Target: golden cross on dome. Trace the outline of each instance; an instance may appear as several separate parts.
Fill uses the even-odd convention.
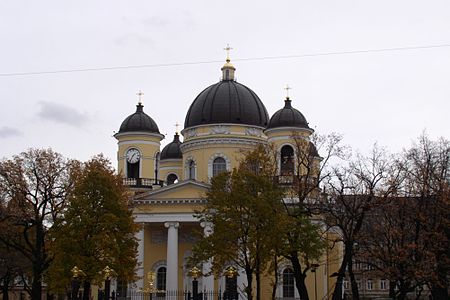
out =
[[[178,134],[178,130],[180,129],[178,129],[180,125],[177,121],[175,125],[176,129],[176,134]]]
[[[231,48],[229,44],[228,43],[226,48],[223,49],[227,52],[227,56],[226,61],[229,62],[230,60],[230,55],[229,57],[230,50],[233,50],[232,46]]]
[[[286,99],[289,99],[289,90],[293,88],[289,87],[290,86],[286,84],[286,87],[284,88],[286,91]]]
[[[143,103],[142,102],[142,99],[141,98],[144,94],[140,89],[138,93],[135,94],[138,95],[139,99],[139,104]]]

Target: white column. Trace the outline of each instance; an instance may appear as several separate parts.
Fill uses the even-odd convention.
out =
[[[207,290],[205,291],[210,292],[214,291],[214,278],[212,274],[211,275],[202,277],[202,281],[203,285],[202,290]],[[208,237],[213,231],[211,222],[201,222],[201,227],[203,227],[204,231],[204,236]],[[211,257],[208,261],[203,264],[202,273],[206,274],[211,271],[212,264],[212,260]]]
[[[142,228],[136,233],[136,237],[138,241],[137,254],[137,268],[136,272],[138,277],[138,280],[134,283],[136,283],[136,287],[139,291],[139,289],[143,289],[144,277],[144,241],[145,223],[141,224]]]
[[[167,229],[168,227],[167,244],[167,264],[166,291],[174,291],[178,290],[178,232],[179,222],[165,222],[164,224]]]
[[[248,284],[246,274],[245,269],[241,268],[242,267],[237,266],[237,272],[238,270],[237,277],[237,287],[239,295],[239,299],[242,300],[247,299],[247,296],[245,292],[245,286],[246,288]],[[256,287],[256,283],[254,283],[255,285]]]

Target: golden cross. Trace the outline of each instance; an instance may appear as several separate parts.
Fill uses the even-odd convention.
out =
[[[227,59],[226,59],[228,63],[230,60],[230,55],[229,57],[230,50],[233,50],[232,46],[231,48],[229,44],[228,43],[226,48],[223,49],[227,52]]]
[[[143,103],[142,102],[141,100],[143,100],[141,98],[144,94],[140,89],[139,92],[135,94],[138,95],[139,99],[139,104]]]
[[[179,126],[180,126],[178,122],[177,121],[175,125],[176,129],[176,134],[178,134],[178,130]]]
[[[286,95],[287,93],[286,99],[289,99],[289,90],[293,88],[289,87],[286,83],[286,87],[284,88],[286,91]]]

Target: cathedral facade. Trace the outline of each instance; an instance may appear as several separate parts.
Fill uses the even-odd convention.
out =
[[[118,168],[131,192],[134,220],[142,226],[137,235],[139,241],[137,274],[140,279],[127,289],[144,290],[148,287],[147,273],[154,274],[153,281],[157,290],[172,291],[191,289],[192,279],[186,263],[195,242],[193,232],[203,230],[205,236],[213,231],[211,224],[201,223],[195,216],[195,211],[200,210],[205,201],[205,193],[209,190],[211,178],[221,172],[235,168],[246,151],[254,149],[260,144],[273,144],[278,154],[279,178],[294,173],[295,147],[292,137],[293,133],[311,145],[311,153],[319,163],[320,157],[310,141],[310,136],[313,132],[302,113],[291,106],[291,100],[287,96],[284,106],[270,117],[262,101],[251,89],[235,80],[235,68],[228,57],[222,68],[222,80],[206,88],[195,98],[186,114],[181,142],[180,133],[176,132],[172,141],[161,150],[161,141],[164,137],[153,119],[145,113],[141,102],[136,106],[136,111],[124,120],[115,136],[118,141]],[[312,276],[306,277],[310,295],[316,295],[316,299],[324,299],[332,288],[333,279],[329,276],[334,272],[336,261],[332,262],[331,255],[327,252]],[[280,278],[277,291],[277,298],[298,298],[290,265],[285,261],[279,270]],[[198,281],[200,290],[209,291],[225,290],[229,278],[225,275],[219,278],[211,276],[200,277]],[[238,269],[237,275],[234,279],[238,291],[243,298],[246,283],[244,271]],[[269,299],[271,294],[271,278],[265,278],[264,299]],[[210,263],[204,263],[202,274],[209,273]]]

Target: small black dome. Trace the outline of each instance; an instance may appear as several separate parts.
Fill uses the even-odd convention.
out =
[[[119,133],[140,131],[145,132],[160,133],[157,125],[153,119],[143,112],[143,106],[140,102],[137,106],[136,112],[127,117],[122,123],[120,127]]]
[[[181,142],[179,139],[179,137],[178,133],[176,133],[173,141],[164,147],[161,153],[160,158],[161,160],[168,159],[181,159],[182,157],[182,153],[180,148]]]
[[[306,120],[302,113],[296,109],[291,106],[291,101],[288,97],[285,101],[285,106],[281,109],[276,112],[271,118],[267,129],[279,127],[292,127],[305,128],[310,129]]]
[[[196,98],[191,105],[187,113],[184,126],[186,128],[198,125],[225,123],[254,125],[257,126],[266,127],[268,123],[269,117],[266,109],[259,97],[249,88],[232,80],[224,80],[205,88]]]

